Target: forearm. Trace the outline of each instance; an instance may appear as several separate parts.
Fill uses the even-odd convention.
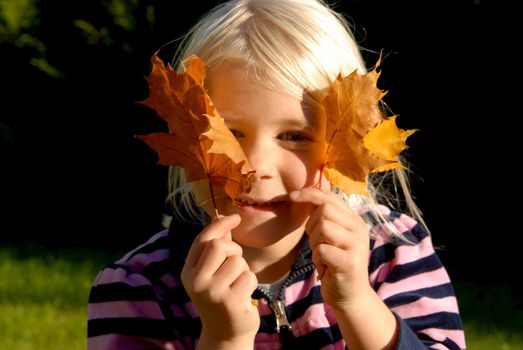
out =
[[[340,330],[347,345],[351,350],[357,350],[376,349],[385,350],[394,349],[396,345],[398,332],[398,327],[396,319],[390,310],[383,302],[373,290],[369,286],[369,292],[361,301],[345,305],[339,308],[334,308],[334,312],[336,316]]]
[[[245,336],[232,339],[214,339],[205,333],[205,331],[202,331],[201,336],[198,341],[196,349],[199,350],[237,350],[254,349],[254,336]]]

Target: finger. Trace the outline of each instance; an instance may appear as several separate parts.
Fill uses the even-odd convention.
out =
[[[306,202],[318,206],[325,203],[331,203],[337,205],[344,206],[343,202],[335,193],[328,191],[329,192],[313,187],[308,187],[300,190],[292,191],[289,195],[290,199],[296,202]]]
[[[228,287],[237,279],[242,272],[250,270],[245,260],[239,255],[234,255],[228,257],[218,269],[213,276],[213,284],[224,285]]]
[[[210,276],[214,275],[221,265],[225,262],[228,257],[235,255],[241,256],[243,252],[241,247],[236,243],[225,238],[214,239],[206,243],[205,247],[195,266],[195,270],[200,272],[205,276]]]
[[[334,246],[345,250],[350,248],[352,239],[351,233],[343,227],[336,223],[331,221],[323,220],[312,231],[306,230],[309,235],[309,243],[312,250],[314,250],[318,245],[322,244],[326,244]]]
[[[189,264],[189,266],[195,266],[205,247],[204,243],[209,241],[215,238],[220,238],[226,236],[230,237],[230,231],[236,227],[241,221],[241,217],[237,214],[232,215],[223,217],[218,219],[214,222],[207,226],[194,240],[192,245],[186,258],[186,264]]]
[[[320,244],[313,250],[312,259],[316,266],[327,266],[330,272],[334,272],[340,269],[345,266],[346,255],[347,257],[346,251],[334,246],[326,244]]]
[[[352,227],[351,222],[351,212],[349,208],[331,204],[332,203],[327,203],[317,207],[317,209],[312,212],[306,226],[306,230],[309,232],[312,232],[321,220],[331,221],[336,223],[349,230]]]
[[[251,295],[257,287],[258,283],[256,276],[253,272],[249,270],[250,271],[245,271],[240,274],[236,280],[232,283],[230,287],[232,292],[242,295],[246,296],[244,301],[250,303],[250,299]]]

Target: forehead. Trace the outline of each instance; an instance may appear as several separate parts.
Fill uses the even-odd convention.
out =
[[[220,114],[228,121],[233,121],[248,118],[262,118],[267,121],[275,121],[279,123],[317,126],[320,120],[321,110],[319,104],[311,102],[311,98],[306,98],[305,90],[301,98],[297,97],[285,92],[283,88],[275,88],[265,83],[266,78],[260,76],[241,63],[229,62],[216,67],[209,69],[205,83],[210,95]]]

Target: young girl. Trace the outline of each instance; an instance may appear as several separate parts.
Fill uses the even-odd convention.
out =
[[[205,226],[174,224],[105,269],[97,276],[89,298],[88,349],[253,349],[465,349],[465,342],[457,304],[449,278],[433,249],[430,237],[408,192],[404,193],[410,217],[375,203],[387,193],[371,183],[383,183],[383,174],[369,176],[370,199],[355,195],[335,194],[320,172],[322,161],[321,137],[324,126],[321,122],[320,94],[339,74],[346,75],[356,70],[363,75],[366,71],[356,44],[344,19],[319,0],[233,0],[221,4],[200,20],[189,34],[179,55],[180,63],[193,53],[203,59],[208,69],[205,85],[215,106],[242,147],[255,173],[251,191],[238,196],[239,208],[221,195],[216,198],[218,210],[224,216],[211,222],[213,215],[209,191],[198,183],[185,183],[183,169],[171,169],[170,186],[177,211],[202,220]],[[393,170],[399,184],[407,188],[403,170]]]

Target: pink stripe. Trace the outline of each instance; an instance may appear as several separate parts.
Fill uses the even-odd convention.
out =
[[[183,349],[183,347],[177,342],[170,342],[153,339],[137,337],[124,336],[122,335],[109,334],[88,338],[87,343],[87,350],[114,349],[132,349],[158,348],[166,350]]]
[[[346,345],[345,341],[342,339],[340,340],[334,344],[330,344],[320,349],[325,350],[341,350],[345,349],[345,345]]]
[[[384,238],[384,236],[389,236],[389,234],[383,234],[383,232],[380,228],[380,230],[378,230],[375,228],[374,228],[376,235],[374,244],[373,249],[376,249],[388,243]]]
[[[258,300],[258,309],[260,316],[264,316],[271,315],[272,313],[272,311],[266,299],[262,298],[263,299]]]
[[[374,248],[375,249],[387,243],[387,237],[390,237],[394,230],[403,233],[412,230],[416,226],[417,222],[412,218],[402,213],[398,218],[395,218],[388,223],[395,229],[389,228],[385,225],[384,226],[378,225],[371,225],[371,236],[375,239]],[[390,215],[391,210],[386,207],[379,205],[378,210],[382,212],[382,214],[386,216]]]
[[[427,257],[433,254],[434,250],[431,242],[431,238],[427,235],[417,246],[405,245],[397,247],[395,251],[395,258],[390,261],[383,264],[370,275],[370,280],[373,285],[377,282],[383,282],[391,271],[394,266],[400,264],[404,264],[416,261],[416,260]]]
[[[321,303],[323,304],[315,304],[309,307],[303,315],[292,323],[293,328],[293,332],[295,336],[302,336],[312,332],[313,330],[321,328],[326,328],[331,326],[335,324],[336,320],[332,311],[328,305]]]
[[[435,328],[428,328],[419,332],[429,335],[433,339],[437,341],[442,341],[446,338],[450,339],[454,342],[462,349],[466,348],[465,336],[463,330],[450,330]],[[444,346],[440,348],[447,350]],[[434,347],[436,346],[431,346]]]
[[[411,230],[412,227],[405,222],[402,217],[401,215],[399,218],[396,218],[391,222],[394,227],[401,233],[403,233]]]
[[[383,283],[379,288],[377,292],[381,299],[383,300],[393,295],[409,291],[436,286],[447,283],[450,281],[447,273],[443,267],[436,270],[420,274],[392,283]]]
[[[181,285],[182,284],[180,280],[170,273],[165,273],[160,279],[165,285],[167,287],[171,289],[172,289]]]
[[[132,257],[126,264],[129,268],[135,271],[139,271],[143,270],[143,268],[152,263],[161,261],[169,259],[170,253],[170,249],[159,249],[150,253],[142,254],[138,254]]]
[[[255,339],[255,349],[258,350],[268,350],[281,349],[281,345],[278,334],[272,334],[260,332],[256,334]]]
[[[183,318],[190,317],[186,309],[181,306],[177,304],[171,304],[170,307],[171,311],[173,312],[174,316]]]
[[[407,215],[403,214],[401,214],[399,218],[400,221],[404,224],[405,224],[409,231],[410,230],[411,230],[419,223],[411,217]]]
[[[184,306],[185,310],[189,313],[190,317],[195,318],[199,317],[199,314],[194,304],[190,301],[189,301],[184,304]]]
[[[312,288],[321,284],[317,279],[317,270],[314,270],[313,275],[306,279],[307,280],[297,282],[285,288],[285,299],[287,303],[291,303],[297,300],[300,300],[306,297],[310,292]]]
[[[88,309],[89,319],[120,317],[145,317],[155,319],[162,319],[164,318],[160,309],[156,302],[148,301],[111,301],[109,302],[93,303],[88,305]]]
[[[437,299],[427,298],[429,297],[423,297],[411,303],[392,308],[399,316],[405,319],[415,317],[424,316],[439,312],[451,312],[458,313],[458,307],[456,298],[453,296]]]
[[[389,207],[382,205],[378,205],[376,206],[378,210],[379,211],[385,216],[389,216],[392,211]]]
[[[435,345],[431,345],[431,349],[437,349],[444,350],[448,350],[448,347],[444,346],[446,345],[440,344],[433,344]]]
[[[117,264],[125,264],[125,263],[131,255],[132,255],[137,251],[146,246],[153,243],[157,240],[163,237],[168,235],[168,230],[166,229],[152,236],[148,241],[143,244],[142,244],[133,250],[124,255],[120,260],[116,261]]]
[[[106,269],[101,272],[94,281],[93,286],[118,282],[122,282],[129,285],[134,287],[146,285],[150,285],[150,281],[146,279],[143,275],[137,274],[129,274],[125,269],[121,268],[115,269]]]

